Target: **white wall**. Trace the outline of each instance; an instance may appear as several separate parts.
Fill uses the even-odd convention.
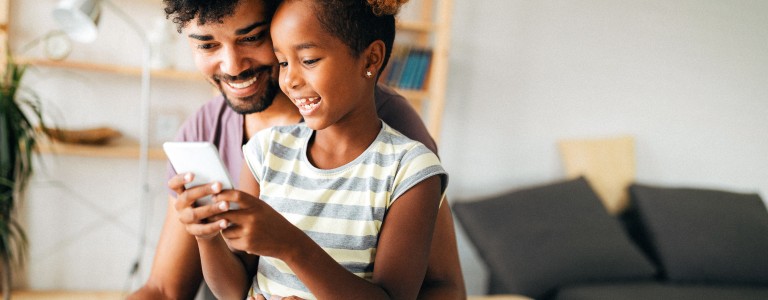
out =
[[[477,198],[530,185],[562,179],[564,175],[556,147],[557,139],[602,137],[629,134],[636,138],[637,181],[651,184],[719,188],[742,192],[758,192],[764,200],[768,199],[768,22],[768,1],[666,0],[542,0],[536,1],[512,0],[459,1],[455,3],[448,96],[440,148],[443,161],[452,177],[448,192],[453,200]],[[461,240],[462,259],[470,294],[484,291],[485,270],[462,235]]]
[[[448,97],[440,146],[442,159],[452,178],[449,193],[453,202],[563,178],[555,143],[560,138],[585,138],[629,134],[636,136],[638,181],[654,184],[697,186],[759,193],[768,200],[768,141],[765,132],[768,127],[768,1],[682,0],[560,0],[497,0],[469,1],[455,0]],[[122,289],[128,279],[128,268],[136,256],[141,217],[136,192],[137,161],[133,160],[71,157],[48,157],[47,169],[36,175],[27,204],[31,250],[29,266],[31,287],[45,289]],[[138,131],[138,77],[45,69],[34,74],[29,82],[49,104],[61,110],[59,122],[70,126],[113,125],[135,139]],[[117,17],[106,10],[99,39],[91,45],[76,45],[71,58],[139,65],[139,42]],[[154,108],[173,114],[189,114],[211,94],[206,84],[171,80],[153,80]],[[17,46],[54,27],[47,12],[55,5],[53,0],[25,1],[12,1],[12,34]],[[153,209],[148,226],[149,243],[144,249],[144,281],[164,212],[163,162],[152,162]],[[484,292],[485,269],[464,237],[460,235],[460,248],[470,294]],[[162,15],[156,0],[116,1],[138,19],[151,20]],[[181,69],[193,69],[184,44],[180,42],[177,63]],[[141,23],[149,29],[151,21]]]

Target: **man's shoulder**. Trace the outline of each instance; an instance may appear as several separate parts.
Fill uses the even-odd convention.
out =
[[[202,105],[193,115],[189,116],[180,129],[177,139],[187,141],[206,140],[210,140],[219,127],[224,126],[242,126],[236,124],[238,118],[242,117],[232,110],[227,104],[222,96],[217,96]]]
[[[377,112],[378,116],[386,123],[409,138],[420,142],[437,154],[437,146],[420,117],[418,113],[408,101],[408,100],[391,88],[381,84],[376,84],[375,97]]]
[[[381,110],[384,106],[395,106],[410,105],[405,97],[401,95],[396,91],[390,87],[386,85],[378,83],[375,88],[375,101],[377,110]]]
[[[211,99],[205,103],[197,110],[196,115],[198,117],[205,117],[210,119],[215,118],[229,111],[235,113],[227,105],[225,100],[223,96],[216,96]]]

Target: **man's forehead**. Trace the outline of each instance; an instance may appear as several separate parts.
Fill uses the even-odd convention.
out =
[[[202,23],[199,15],[189,21],[186,26],[181,30],[185,31],[204,31],[225,29],[237,34],[244,34],[264,25],[268,25],[268,19],[264,14],[264,0],[239,0],[231,11],[222,12],[225,14],[216,19],[203,18]]]
[[[209,22],[205,24],[199,24],[191,22],[184,28],[182,32],[191,37],[207,35],[222,34],[231,34],[236,36],[249,34],[261,28],[268,27],[270,22],[262,19],[258,19],[256,20],[239,20],[240,22],[230,24],[223,20],[223,22]]]

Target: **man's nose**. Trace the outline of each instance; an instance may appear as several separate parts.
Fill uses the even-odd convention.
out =
[[[243,56],[235,47],[225,47],[222,52],[221,56],[220,71],[224,74],[235,76],[250,68],[247,57]]]

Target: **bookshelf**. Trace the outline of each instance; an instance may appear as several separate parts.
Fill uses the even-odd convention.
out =
[[[450,45],[450,30],[453,6],[453,0],[417,0],[407,4],[415,7],[405,7],[405,9],[418,9],[419,13],[414,18],[406,19],[399,19],[397,24],[398,36],[389,65],[382,75],[381,81],[387,80],[388,73],[394,71],[398,64],[396,56],[398,49],[407,48],[406,55],[416,53],[413,49],[426,52],[419,55],[420,66],[402,69],[398,80],[391,81],[386,83],[395,87],[398,92],[408,99],[421,116],[434,140],[439,141],[441,130],[442,117],[445,104],[448,68],[448,56]],[[414,81],[414,77],[404,77],[409,70],[415,73],[416,78],[423,75],[423,79]],[[404,43],[398,39],[403,35],[412,38]],[[411,83],[403,86],[404,78],[408,78]]]
[[[398,20],[397,27],[398,35],[408,35],[413,37],[411,43],[416,47],[429,50],[429,64],[424,81],[425,85],[414,88],[394,88],[397,92],[404,96],[420,114],[432,136],[439,142],[444,105],[448,66],[448,51],[450,44],[450,23],[453,4],[451,0],[412,0],[404,9],[414,9],[419,11],[414,18]],[[48,143],[40,146],[41,152],[67,155],[124,158],[138,158],[138,142],[120,139],[105,146],[93,146],[56,143]],[[57,61],[33,57],[18,57],[17,61],[44,68],[60,68],[91,72],[99,72],[132,76],[141,76],[141,67],[67,60]],[[152,77],[179,80],[200,81],[204,78],[196,71],[166,70],[152,70]],[[9,0],[0,0],[0,50],[4,51],[8,36],[7,32],[9,21]],[[150,159],[165,159],[161,149],[153,147],[150,151]]]

